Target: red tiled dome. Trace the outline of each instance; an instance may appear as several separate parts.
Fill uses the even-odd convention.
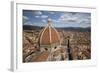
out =
[[[54,43],[60,43],[60,38],[59,34],[55,28],[51,26],[51,22],[49,20],[48,22],[48,26],[44,28],[42,32],[41,31],[40,40],[40,45],[50,45]]]

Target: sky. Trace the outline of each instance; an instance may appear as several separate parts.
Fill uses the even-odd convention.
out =
[[[52,23],[53,26],[56,27],[83,27],[81,28],[91,27],[91,13],[77,12],[70,12],[56,11],[50,11],[36,10],[23,10],[23,25],[27,25],[40,26],[47,26],[48,24],[48,19],[51,19]]]

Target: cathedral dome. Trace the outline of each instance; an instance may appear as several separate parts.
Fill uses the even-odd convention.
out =
[[[52,24],[50,19],[48,19],[48,26],[44,28],[40,35],[40,45],[50,45],[55,43],[59,43],[60,45],[60,36],[58,32],[51,24]]]

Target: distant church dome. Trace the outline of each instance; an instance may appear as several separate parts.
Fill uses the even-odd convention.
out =
[[[60,36],[58,32],[51,24],[52,24],[52,20],[50,19],[48,19],[48,26],[44,28],[40,35],[40,42],[39,40],[40,45],[50,45],[55,43],[59,43],[60,45]]]

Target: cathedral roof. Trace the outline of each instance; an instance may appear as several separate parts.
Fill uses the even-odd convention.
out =
[[[42,32],[41,31],[40,40],[40,45],[49,45],[55,43],[60,43],[60,36],[57,30],[51,25],[51,21],[48,21],[48,26],[44,28]]]

